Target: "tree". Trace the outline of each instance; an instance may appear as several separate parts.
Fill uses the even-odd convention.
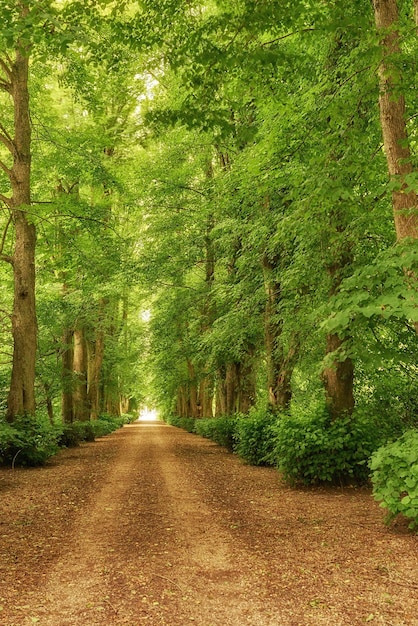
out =
[[[23,35],[24,28],[29,21],[30,13],[29,8],[23,3],[18,2],[17,7],[19,14],[17,27],[22,31],[15,36],[14,51],[11,58],[5,49],[0,59],[0,66],[3,76],[0,82],[0,87],[11,96],[13,111],[13,132],[7,129],[4,122],[0,123],[0,140],[7,149],[12,160],[12,165],[8,165],[6,161],[0,161],[0,167],[8,176],[12,193],[10,197],[2,194],[0,198],[8,208],[10,215],[8,226],[12,221],[15,231],[15,244],[12,256],[2,258],[12,264],[14,279],[14,298],[12,320],[13,344],[13,362],[7,412],[8,421],[12,421],[16,415],[23,413],[33,414],[35,410],[35,369],[37,328],[35,302],[35,255],[36,235],[35,226],[30,214],[31,198],[31,134],[28,79],[31,44]]]

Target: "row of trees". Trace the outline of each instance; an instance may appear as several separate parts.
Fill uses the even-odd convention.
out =
[[[154,256],[149,256],[145,265],[159,268],[158,277],[172,285],[156,296],[153,337],[158,396],[165,398],[167,412],[194,417],[245,412],[259,400],[280,411],[323,398],[333,419],[353,412],[355,405],[408,421],[416,414],[416,260],[417,218],[415,128],[417,100],[415,91],[416,7],[411,2],[378,1],[343,3],[296,2],[291,6],[267,2],[205,3],[191,14],[187,12],[188,31],[180,24],[167,40],[155,67],[165,67],[158,98],[151,104],[148,119],[160,136],[160,161],[168,175],[152,167],[149,206],[158,198],[157,208],[149,219]]]
[[[134,285],[131,254],[135,241],[136,220],[129,215],[132,197],[129,178],[124,179],[124,164],[134,137],[135,111],[142,88],[140,80],[135,81],[132,60],[129,55],[119,63],[117,72],[109,68],[113,51],[109,42],[109,58],[102,62],[94,50],[106,33],[106,21],[111,18],[115,3],[97,2],[86,7],[84,3],[25,2],[1,2],[2,31],[0,61],[1,114],[0,125],[1,210],[2,234],[1,241],[2,275],[2,353],[1,376],[7,419],[12,422],[20,413],[34,414],[37,406],[46,408],[51,420],[56,411],[66,421],[95,419],[101,411],[117,415],[132,408],[133,397],[140,395],[138,353],[141,348],[142,324],[137,312],[139,290]]]
[[[333,418],[354,411],[355,404],[380,407],[406,420],[415,414],[417,322],[416,297],[417,182],[415,148],[416,119],[415,60],[417,48],[416,2],[401,0],[361,0],[351,3],[304,0],[282,4],[261,0],[117,2],[102,0],[61,2],[0,1],[4,27],[0,47],[1,91],[0,147],[3,281],[2,380],[8,389],[7,416],[11,422],[18,413],[33,413],[41,401],[52,411],[59,406],[65,420],[95,418],[100,411],[117,412],[145,394],[149,369],[153,370],[153,395],[165,411],[193,417],[245,413],[258,401],[279,411],[323,397]],[[146,309],[153,310],[148,332]]]

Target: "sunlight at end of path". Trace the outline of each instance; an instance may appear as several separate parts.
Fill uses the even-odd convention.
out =
[[[149,409],[148,407],[144,407],[140,412],[139,414],[138,421],[155,421],[159,420],[158,410],[154,409]]]

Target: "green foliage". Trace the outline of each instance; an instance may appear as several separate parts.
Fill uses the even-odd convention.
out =
[[[183,429],[191,433],[195,432],[195,418],[180,417],[171,415],[166,418],[166,422],[171,425],[175,427]]]
[[[101,414],[97,420],[85,421],[76,421],[69,424],[65,424],[60,427],[60,431],[58,439],[58,443],[60,447],[76,447],[82,442],[93,442],[98,437],[102,437],[111,433],[120,428],[125,424],[129,423],[134,417],[130,415],[124,415],[119,417],[106,414]]]
[[[274,464],[274,452],[276,444],[276,431],[275,426],[277,422],[277,416],[263,409],[258,409],[252,408],[247,416],[243,416],[236,420],[235,439],[236,440],[234,449],[237,454],[249,464],[257,466]]]
[[[418,529],[418,430],[410,430],[397,440],[387,445],[381,447],[372,455],[369,464],[373,486],[373,494],[375,499],[381,502],[380,506],[389,510],[386,520],[389,524],[397,515],[402,515],[411,520],[409,527],[413,529]]]
[[[105,415],[94,421],[77,421],[70,424],[51,424],[47,417],[42,415],[34,416],[20,416],[12,424],[2,421],[0,423],[0,463],[4,465],[36,466],[42,465],[62,447],[76,447],[82,442],[92,442],[98,437],[104,436],[123,426],[131,416],[114,417]]]
[[[6,464],[9,460],[13,449],[17,449],[20,442],[17,430],[10,425],[9,423],[5,422],[0,422],[0,464]]]
[[[58,451],[58,442],[59,432],[55,426],[50,423],[46,417],[42,416],[32,416],[27,415],[16,418],[12,425],[2,422],[0,424],[0,455],[2,464],[12,465],[33,466],[44,465],[46,461]]]
[[[227,448],[228,450],[232,451],[234,447],[235,441],[236,426],[239,418],[236,416],[232,417],[227,416],[223,417],[198,419],[195,422],[195,432],[200,436],[211,439],[216,443]]]
[[[290,483],[316,484],[322,482],[339,483],[348,481],[365,482],[368,478],[368,459],[381,443],[379,432],[375,423],[368,417],[359,413],[332,421],[325,407],[319,405],[316,410],[310,413],[294,415],[283,415],[276,426],[277,442],[275,450],[276,464]]]

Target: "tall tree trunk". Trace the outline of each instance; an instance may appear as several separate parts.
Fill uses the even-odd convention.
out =
[[[392,56],[400,53],[399,32],[396,27],[399,20],[397,0],[373,0],[377,30],[382,32],[381,44],[383,53],[383,59],[379,69],[380,85],[379,106],[383,139],[389,174],[398,184],[398,188],[393,191],[392,198],[395,225],[398,241],[407,237],[418,238],[418,205],[417,194],[413,191],[406,193],[405,190],[408,186],[404,177],[413,172],[413,168],[406,124],[405,103],[404,96],[400,93],[401,81],[400,70],[393,65]]]
[[[332,333],[328,333],[326,340],[326,357],[330,355],[331,363],[325,367],[322,373],[322,380],[324,385],[326,402],[328,409],[332,419],[337,419],[342,416],[352,413],[355,405],[354,392],[354,364],[351,358],[344,355],[344,350],[350,341],[350,337],[340,338],[338,334]],[[333,265],[328,266],[328,271],[332,282],[330,292],[331,297],[338,293],[343,276],[344,270],[347,266],[351,265],[352,259],[351,251],[348,249],[342,251],[340,258],[335,261]],[[344,236],[344,229],[340,227],[336,229]]]
[[[418,239],[418,197],[415,191],[406,192],[408,185],[405,178],[414,171],[411,159],[411,153],[406,124],[405,99],[401,92],[401,82],[402,78],[399,68],[395,68],[392,58],[400,53],[400,35],[397,27],[399,20],[397,0],[373,0],[376,26],[382,34],[381,43],[383,57],[379,70],[380,84],[379,107],[383,140],[389,175],[397,184],[392,193],[392,203],[397,240],[400,242],[406,238]],[[414,17],[416,26],[418,26],[418,1],[414,0]],[[418,322],[414,322],[415,330],[418,335]]]
[[[74,419],[73,392],[73,330],[68,329],[64,330],[62,342],[63,343],[62,358],[62,418],[64,423],[72,423]]]
[[[237,364],[238,386],[236,405],[237,412],[246,414],[252,406],[254,406],[256,398],[256,379],[254,367],[253,355],[250,351],[246,360]]]
[[[226,366],[224,365],[219,367],[216,374],[215,395],[215,416],[218,417],[223,416],[227,414],[226,387]]]
[[[279,261],[278,257],[271,261],[265,255],[263,261],[264,281],[266,293],[265,320],[265,342],[267,369],[267,379],[270,405],[275,409],[285,411],[289,409],[292,397],[291,381],[294,367],[297,361],[299,349],[299,341],[297,336],[294,337],[286,355],[281,342],[281,338],[283,327],[283,321],[280,316],[279,308],[281,291],[280,284],[274,277],[274,272],[277,268]]]
[[[239,372],[238,374],[239,363],[231,362],[226,364],[225,384],[226,394],[226,415],[229,416],[235,414],[237,410],[237,404],[239,385]]]
[[[46,405],[48,417],[51,424],[55,423],[54,422],[54,415],[53,404],[51,394],[51,386],[49,383],[45,382],[43,384],[44,389]]]
[[[73,400],[74,420],[89,421],[89,412],[87,390],[87,353],[84,332],[81,327],[77,327],[74,331],[73,373],[74,377]]]
[[[196,418],[199,417],[198,400],[198,393],[196,375],[194,366],[190,359],[187,359],[188,379],[188,391],[190,411],[190,417]]]
[[[347,357],[339,361],[337,356],[333,361],[331,366],[325,368],[322,373],[328,409],[332,418],[337,419],[342,416],[347,414],[351,414],[355,406],[353,389],[354,377],[354,368],[353,361]],[[326,354],[328,355],[336,352],[344,347],[345,340],[340,338],[335,334],[328,334],[326,342]]]
[[[205,276],[206,296],[202,313],[202,334],[208,332],[212,326],[215,316],[213,297],[212,291],[215,275],[215,253],[211,235],[214,225],[214,220],[213,215],[209,215],[207,219],[205,238]],[[214,384],[213,375],[209,373],[205,370],[200,380],[199,387],[198,402],[199,416],[204,417],[213,417],[213,404]],[[214,174],[211,165],[207,172],[208,179]]]
[[[35,256],[36,234],[35,227],[28,217],[27,210],[31,204],[30,189],[31,159],[31,133],[29,107],[28,76],[29,56],[21,50],[17,50],[14,62],[5,70],[10,81],[9,90],[13,100],[14,110],[14,139],[2,134],[13,156],[13,166],[8,172],[12,189],[12,196],[8,203],[11,210],[15,229],[15,248],[12,261],[14,281],[14,296],[12,322],[13,344],[13,360],[10,389],[8,397],[7,418],[11,422],[17,414],[35,414],[35,371],[37,336],[37,326],[35,300]]]
[[[213,399],[214,387],[213,382],[210,377],[207,375],[201,379],[199,386],[199,398],[200,416],[206,418],[213,417]]]
[[[103,329],[97,329],[95,340],[87,342],[88,362],[88,387],[87,398],[90,411],[90,419],[94,420],[98,418],[100,410],[100,378],[104,355],[104,333]]]

